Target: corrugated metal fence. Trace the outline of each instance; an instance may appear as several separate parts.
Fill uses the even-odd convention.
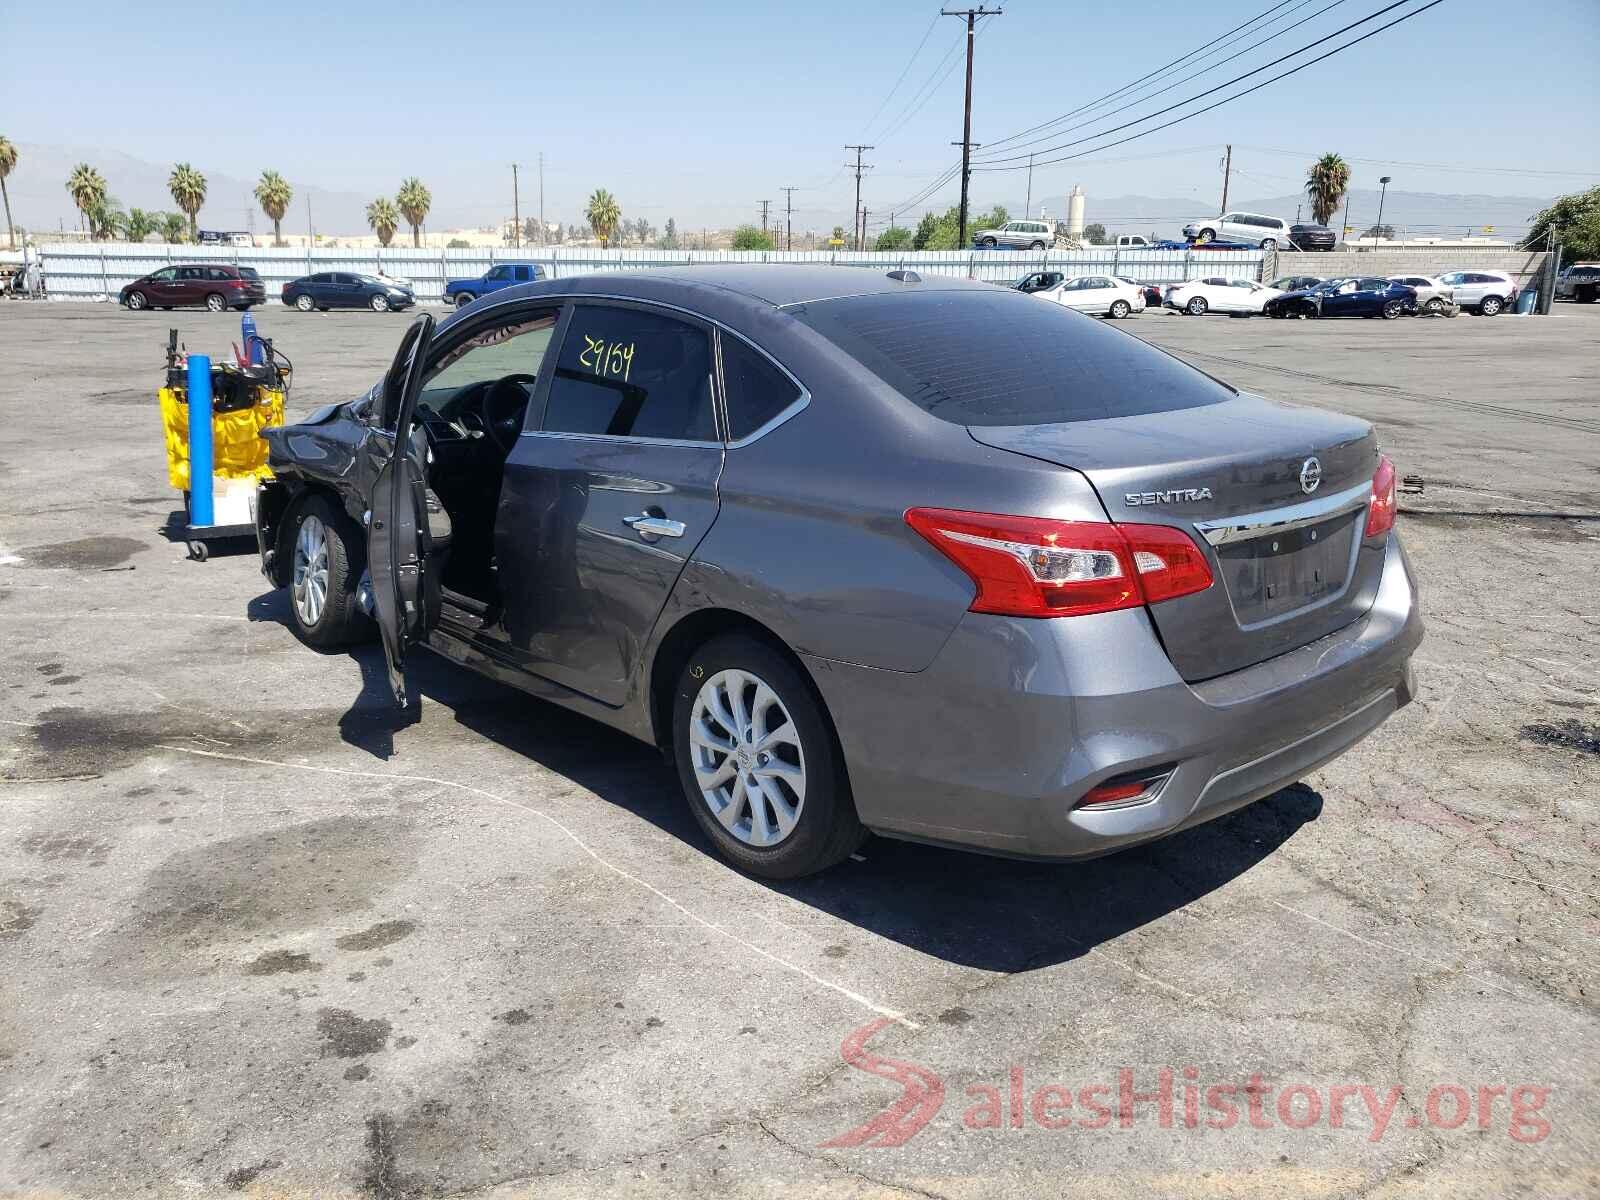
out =
[[[539,250],[481,249],[344,248],[284,249],[112,243],[62,243],[42,246],[41,255],[50,300],[114,300],[122,286],[168,264],[190,262],[223,262],[256,269],[266,285],[269,302],[276,304],[283,284],[312,272],[337,270],[410,279],[419,301],[441,302],[446,280],[479,277],[497,262],[539,262],[551,277],[706,263],[818,263],[883,270],[907,268],[921,272],[996,281],[1015,278],[1034,270],[1057,270],[1069,275],[1104,273],[1160,284],[1218,274],[1259,278],[1263,260],[1261,251],[910,251],[902,252],[792,251],[708,251],[545,247]]]

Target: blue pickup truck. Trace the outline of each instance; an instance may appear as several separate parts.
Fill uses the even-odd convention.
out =
[[[539,264],[510,262],[497,264],[481,277],[473,279],[447,281],[444,290],[445,303],[462,308],[484,294],[504,288],[545,278],[545,273]]]

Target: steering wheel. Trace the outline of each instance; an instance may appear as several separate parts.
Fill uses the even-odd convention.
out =
[[[489,437],[502,452],[509,454],[519,431],[522,414],[531,397],[531,390],[537,382],[537,377],[529,374],[512,374],[494,381],[485,393],[482,405],[482,415]]]

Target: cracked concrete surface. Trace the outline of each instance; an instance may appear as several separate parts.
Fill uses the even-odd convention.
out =
[[[877,840],[829,876],[775,888],[742,878],[710,856],[657,757],[609,731],[422,656],[420,721],[393,722],[374,655],[315,655],[293,639],[249,552],[194,565],[161,533],[172,509],[153,398],[168,324],[194,348],[220,352],[238,333],[230,317],[0,304],[0,563],[0,653],[0,1194],[30,1196],[1088,1196],[1581,1196],[1599,1191],[1600,761],[1583,740],[1600,726],[1600,521],[1534,515],[1593,512],[1600,462],[1595,364],[1600,310],[1561,305],[1551,319],[1296,323],[1145,316],[1126,328],[1244,386],[1374,419],[1401,472],[1428,480],[1399,522],[1421,580],[1427,625],[1417,703],[1302,785],[1169,841],[1073,868],[1019,864]],[[355,394],[387,364],[404,318],[269,311],[260,318],[300,367],[292,411]],[[1173,1118],[1139,1100],[1130,1126],[1084,1127],[1122,1086],[1153,1093],[1172,1071]],[[1243,1089],[1231,1128],[1208,1128],[1207,1087],[1245,1087],[1256,1075],[1266,1129],[1252,1126]],[[871,1032],[846,1062],[844,1042],[886,1011],[905,1015]],[[906,1109],[849,1138],[906,1096]]]

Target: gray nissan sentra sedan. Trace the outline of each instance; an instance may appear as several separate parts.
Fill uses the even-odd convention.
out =
[[[1353,745],[1414,695],[1410,658],[1422,635],[1414,581],[1395,530],[1395,472],[1365,421],[1245,394],[1110,326],[1020,293],[964,280],[853,268],[747,267],[673,269],[548,281],[495,293],[438,324],[423,315],[407,330],[390,371],[367,395],[267,433],[276,479],[257,496],[258,531],[267,577],[289,590],[295,631],[318,649],[381,636],[396,697],[405,702],[404,654],[416,644],[660,746],[675,763],[690,809],[720,853],[745,871],[778,879],[820,870],[850,854],[866,831],[1017,856],[1063,860],[1098,855],[1206,821],[1286,786]]]

